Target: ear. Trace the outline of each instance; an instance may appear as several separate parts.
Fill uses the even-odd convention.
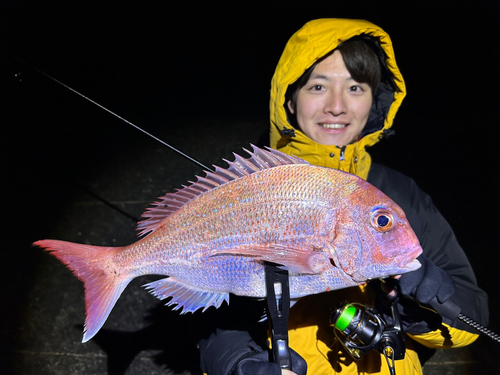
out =
[[[289,100],[287,103],[288,108],[291,114],[296,114],[294,113],[295,111],[295,110],[292,104],[292,100]]]

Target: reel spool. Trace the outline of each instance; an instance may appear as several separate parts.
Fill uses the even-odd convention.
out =
[[[388,325],[373,308],[360,304],[351,304],[347,303],[333,311],[330,320],[330,325],[334,327],[334,331],[337,338],[342,344],[350,355],[356,360],[360,359],[363,353],[365,354],[374,349],[385,356],[391,374],[395,374],[395,368],[394,361],[405,358],[406,347],[404,337],[404,333],[401,327],[401,320],[396,307],[397,297],[391,305],[391,309],[394,325]]]

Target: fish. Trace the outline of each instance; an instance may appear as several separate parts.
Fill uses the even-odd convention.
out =
[[[219,308],[223,302],[229,303],[229,294],[263,299],[266,295],[264,264],[272,262],[289,272],[290,298],[295,299],[308,295],[360,285],[372,279],[404,274],[420,267],[417,257],[422,251],[418,240],[401,208],[381,191],[357,176],[334,169],[313,165],[301,159],[269,148],[262,149],[252,145],[253,151],[244,150],[249,154],[248,159],[236,154],[233,162],[223,159],[229,166],[225,168],[215,166],[215,170],[164,196],[147,208],[138,226],[139,240],[127,246],[117,247],[97,246],[50,239],[37,241],[34,245],[43,248],[62,262],[84,283],[86,312],[83,342],[90,340],[104,324],[117,300],[132,279],[145,275],[168,276],[144,285],[146,289],[160,300],[169,299],[166,304],[183,313],[214,307]]]

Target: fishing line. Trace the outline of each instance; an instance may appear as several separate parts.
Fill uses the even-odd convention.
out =
[[[207,171],[214,172],[213,169],[206,166],[197,160],[188,155],[183,152],[160,139],[148,132],[114,112],[69,86],[60,81],[39,69],[34,66],[27,63],[18,57],[16,56],[12,56],[24,64],[30,67],[39,73],[57,83],[67,89],[78,95],[82,98],[102,109],[138,130],[166,146],[180,155],[186,158],[199,166],[203,168]]]
[[[180,155],[183,156],[192,162],[203,168],[207,171],[214,172],[211,168],[209,168],[197,160],[160,139],[119,115],[95,101],[84,95],[78,91],[60,81],[32,65],[28,64],[28,63],[16,56],[10,55],[25,65],[30,67],[34,70],[53,81],[83,98],[93,104],[102,109],[126,123],[166,146]],[[468,317],[460,313],[454,318],[476,330],[488,336],[495,341],[500,342],[500,336]],[[136,218],[119,209],[115,205],[110,206],[132,219],[138,221]],[[91,193],[94,197],[107,204],[107,202],[96,195]],[[87,192],[90,192],[86,189]]]

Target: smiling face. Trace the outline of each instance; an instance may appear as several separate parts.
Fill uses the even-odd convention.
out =
[[[351,143],[357,139],[367,122],[370,112],[372,101],[372,92],[369,84],[356,82],[351,76],[344,62],[340,51],[337,50],[317,64],[311,74],[306,84],[298,90],[295,107],[290,100],[287,104],[291,113],[295,115],[300,128],[311,140],[324,145],[335,145],[341,147]]]

